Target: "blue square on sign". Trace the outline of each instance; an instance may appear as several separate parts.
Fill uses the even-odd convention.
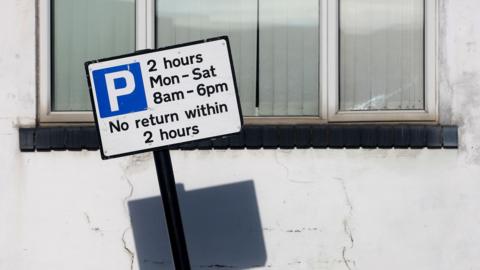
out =
[[[92,72],[93,80],[95,87],[95,92],[97,99],[98,109],[100,114],[100,118],[103,118],[147,110],[148,108],[141,70],[140,63],[131,63],[133,64],[122,65],[96,70]]]

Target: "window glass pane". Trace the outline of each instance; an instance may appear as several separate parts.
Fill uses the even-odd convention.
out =
[[[230,39],[234,64],[242,107],[244,115],[280,116],[295,115],[318,115],[319,79],[319,30],[318,26],[319,0],[294,1],[290,0],[183,0],[157,0],[157,46],[160,47],[223,35],[228,35]]]
[[[259,110],[260,115],[271,116],[319,115],[319,0],[262,0],[259,5],[260,33],[259,55],[260,59],[260,106]]]
[[[340,0],[340,110],[360,111],[367,110],[413,110],[424,109],[424,0]]]
[[[157,0],[156,4],[157,8],[157,31],[156,40],[159,47],[225,35],[229,36],[232,54],[243,114],[250,115],[255,115],[256,78],[257,14],[257,0]]]
[[[53,94],[52,99],[52,110],[57,111],[72,111],[91,110],[90,102],[86,80],[84,65],[84,61],[133,52],[135,48],[135,0],[52,0],[52,22],[53,26],[52,37],[52,70],[53,74],[52,83]]]

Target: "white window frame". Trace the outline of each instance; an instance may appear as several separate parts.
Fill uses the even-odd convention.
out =
[[[320,6],[319,15],[320,19],[320,39],[319,98],[320,114],[316,116],[294,117],[245,117],[245,123],[250,124],[309,124],[334,122],[438,122],[438,89],[437,74],[438,48],[437,44],[438,28],[438,0],[425,0],[425,90],[425,110],[362,111],[339,111],[339,96],[338,67],[339,63],[338,54],[339,49],[338,34],[339,21],[338,0],[320,0]],[[51,38],[50,14],[51,0],[38,0],[38,35],[37,35],[39,67],[38,102],[38,119],[41,124],[70,123],[90,123],[94,121],[92,112],[81,112],[77,111],[67,112],[52,111],[51,96]],[[135,32],[136,41],[136,50],[155,48],[155,0],[135,0],[136,22]]]
[[[377,111],[341,111],[339,108],[339,76],[338,69],[339,63],[338,54],[340,45],[338,35],[339,23],[338,0],[328,0],[327,29],[328,65],[327,78],[328,106],[328,122],[409,122],[420,121],[424,122],[433,121],[437,121],[438,110],[437,87],[437,14],[437,0],[425,0],[425,42],[424,63],[425,85],[424,89],[425,93],[425,106],[424,110],[399,110]]]
[[[38,37],[37,41],[38,47],[39,70],[38,97],[38,119],[40,124],[61,123],[92,123],[94,120],[92,112],[84,111],[52,111],[51,95],[53,90],[51,87],[51,52],[51,0],[38,0]],[[154,6],[155,0],[135,0],[135,50],[149,49],[155,47],[155,10]]]

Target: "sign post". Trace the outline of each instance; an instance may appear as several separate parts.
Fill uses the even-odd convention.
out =
[[[174,264],[177,270],[190,270],[190,266],[186,242],[185,238],[176,188],[173,170],[169,150],[158,150],[153,152],[154,160],[156,168],[164,210],[172,253]]]
[[[102,159],[109,159],[144,152],[153,151],[154,158],[164,209],[175,268],[179,270],[190,270],[188,254],[176,189],[174,175],[168,146],[204,139],[213,138],[238,133],[242,130],[243,122],[229,43],[226,36],[205,40],[105,59],[90,61],[85,64],[95,122],[98,132]]]

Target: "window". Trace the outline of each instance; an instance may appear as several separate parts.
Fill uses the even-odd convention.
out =
[[[83,68],[83,61],[127,53],[142,49],[159,47],[222,35],[229,35],[242,107],[248,122],[281,123],[363,121],[435,121],[436,114],[436,0],[207,0],[203,1],[191,0],[51,0],[40,2],[40,94],[39,113],[41,122],[90,122],[92,118]]]
[[[436,78],[436,1],[432,0],[341,0],[328,2],[328,73],[328,120],[333,121],[435,121],[437,113]]]

